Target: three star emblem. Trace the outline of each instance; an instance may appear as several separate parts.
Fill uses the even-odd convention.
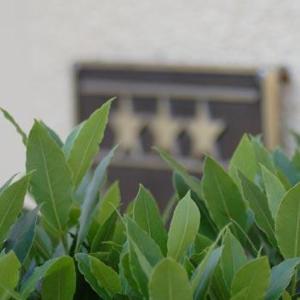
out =
[[[196,113],[194,118],[188,119],[177,119],[171,115],[169,101],[165,100],[158,101],[158,105],[157,114],[151,118],[137,114],[133,110],[131,100],[123,99],[119,103],[120,106],[117,112],[112,113],[111,124],[114,131],[116,142],[120,143],[121,148],[126,152],[130,153],[142,150],[140,142],[140,133],[145,126],[148,126],[154,138],[154,145],[158,146],[166,150],[171,151],[177,148],[176,142],[180,133],[184,131],[189,135],[192,141],[192,151],[191,155],[196,157],[204,154],[215,154],[216,150],[216,142],[223,131],[225,127],[224,121],[218,119],[214,119],[210,116],[208,105],[200,102],[196,104]]]

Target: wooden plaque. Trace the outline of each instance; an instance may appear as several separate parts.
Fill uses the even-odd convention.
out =
[[[117,97],[113,104],[112,110],[107,132],[100,152],[103,153],[119,142],[119,149],[109,173],[110,180],[119,179],[124,200],[130,200],[136,195],[138,183],[142,183],[151,190],[162,206],[172,196],[171,174],[166,165],[153,150],[153,145],[167,150],[184,164],[192,173],[201,174],[201,162],[204,155],[209,154],[226,163],[244,132],[256,135],[262,133],[262,137],[266,145],[271,148],[280,143],[280,97],[282,83],[287,80],[286,72],[281,68],[242,69],[201,67],[197,68],[169,66],[129,65],[112,65],[97,63],[81,63],[75,67],[75,83],[78,114],[78,122],[83,121],[106,100],[112,97]]]

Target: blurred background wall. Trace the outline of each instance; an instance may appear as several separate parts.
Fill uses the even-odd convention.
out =
[[[0,105],[9,110],[26,130],[30,128],[33,118],[41,118],[60,133],[63,138],[75,121],[75,104],[73,91],[72,68],[75,62],[83,60],[98,60],[108,62],[152,63],[194,65],[251,66],[285,65],[290,72],[291,82],[286,91],[282,111],[282,125],[286,134],[288,127],[300,129],[300,17],[300,1],[258,0],[247,1],[233,0],[225,1],[209,0],[171,1],[163,0],[141,1],[127,0],[111,1],[105,0],[47,1],[35,0],[19,1],[13,0],[7,1],[1,0],[0,19]],[[8,176],[24,170],[24,149],[20,139],[8,123],[0,118],[1,153],[0,162],[0,182],[4,181]],[[283,133],[284,142],[289,145],[289,141]]]

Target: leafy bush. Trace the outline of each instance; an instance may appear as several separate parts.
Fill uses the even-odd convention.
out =
[[[117,181],[106,188],[106,171],[116,149],[111,150],[92,172],[91,167],[103,137],[111,104],[110,100],[73,130],[63,143],[57,134],[41,121],[35,121],[28,137],[9,114],[3,110],[4,114],[21,135],[26,149],[26,174],[18,179],[13,176],[0,188],[0,299],[81,299],[150,299],[154,300],[225,299],[243,300],[264,299],[291,299],[298,296],[298,277],[297,271],[300,259],[300,152],[296,151],[291,160],[280,150],[267,151],[258,138],[245,135],[240,142],[228,166],[228,171],[209,156],[204,160],[202,180],[192,176],[164,150],[157,150],[174,171],[174,195],[162,217],[151,193],[141,186],[135,199],[121,215],[120,209],[121,203],[119,187]],[[22,210],[24,198],[28,192],[37,204],[36,209],[30,211]]]

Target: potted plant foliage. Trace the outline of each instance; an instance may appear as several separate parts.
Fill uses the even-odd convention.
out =
[[[300,262],[300,151],[298,150],[290,160],[280,149],[270,152],[264,147],[259,138],[244,135],[232,157],[226,170],[210,156],[205,159],[201,179],[191,176],[184,167],[162,149],[156,149],[173,170],[174,195],[162,217],[152,194],[141,185],[136,197],[124,212],[120,211],[121,200],[118,182],[113,183],[104,190],[106,171],[116,149],[112,149],[92,171],[91,167],[103,138],[112,101],[108,101],[85,121],[73,129],[64,143],[54,131],[41,121],[36,121],[27,136],[8,112],[2,110],[7,119],[13,124],[21,136],[26,150],[26,171],[24,176],[13,176],[0,188],[0,299],[31,299],[62,300],[107,299],[196,300],[202,299],[223,300],[296,299],[298,294],[298,266]],[[23,209],[25,195],[32,197],[38,206],[33,210]]]

